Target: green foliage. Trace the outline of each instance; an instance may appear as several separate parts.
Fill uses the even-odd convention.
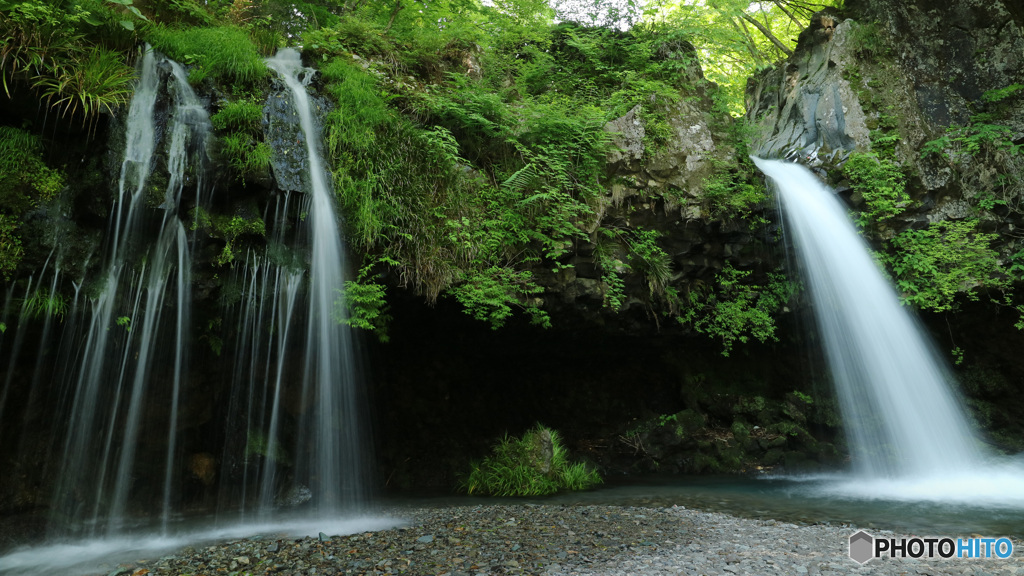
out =
[[[941,311],[954,309],[956,295],[963,292],[969,300],[978,300],[978,290],[988,288],[1006,291],[1010,283],[1003,274],[998,253],[992,246],[998,235],[978,231],[979,220],[970,220],[933,222],[926,229],[905,231],[891,239],[892,253],[883,255],[882,259],[893,271],[903,301],[920,308]]]
[[[478,320],[488,322],[493,329],[500,328],[512,313],[512,306],[520,307],[529,314],[533,323],[547,327],[551,324],[548,315],[533,303],[522,303],[530,296],[543,290],[532,282],[532,274],[528,271],[517,271],[507,268],[495,266],[484,270],[465,272],[460,276],[460,283],[450,288],[452,295],[463,305],[465,312]]]
[[[469,494],[504,496],[535,496],[552,494],[561,490],[585,490],[603,482],[597,472],[582,463],[570,463],[568,452],[556,431],[538,425],[519,438],[506,437],[493,447],[493,453],[480,462],[472,464],[470,473],[461,486]]]
[[[811,405],[813,404],[813,398],[809,395],[804,393],[797,390],[794,390],[792,393],[793,396],[804,404]]]
[[[239,215],[210,214],[201,207],[197,207],[192,210],[191,216],[192,220],[191,230],[205,230],[211,238],[217,238],[224,241],[225,245],[216,262],[218,266],[223,266],[234,261],[238,254],[237,242],[242,237],[248,235],[265,237],[266,230],[264,221],[258,216],[248,219]]]
[[[17,220],[8,215],[0,213],[0,271],[6,280],[10,279],[20,263],[24,253],[21,243],[21,238],[18,232],[18,224]]]
[[[995,104],[1000,103],[1004,101],[1024,94],[1024,85],[1020,84],[1012,84],[1003,88],[989,90],[982,94],[981,100],[986,103]]]
[[[23,130],[7,126],[0,126],[0,273],[9,280],[20,263],[24,254],[20,232],[20,221],[23,214],[34,207],[52,200],[65,185],[65,177],[62,171],[47,166],[43,159],[43,145],[38,137]]]
[[[250,98],[244,98],[226,103],[211,117],[211,124],[219,131],[227,132],[220,137],[221,152],[237,178],[244,183],[246,179],[266,175],[271,166],[272,148],[263,140],[262,119],[262,105]]]
[[[891,51],[888,44],[883,38],[880,27],[877,23],[870,22],[852,27],[849,39],[850,44],[860,57],[875,60],[889,56]]]
[[[748,2],[744,0],[721,0],[714,2],[652,2],[647,11],[657,11],[652,20],[662,22],[688,37],[700,55],[705,75],[724,89],[729,102],[728,107],[736,115],[742,114],[744,109],[743,99],[746,81],[754,72],[774,65],[794,49],[798,35],[805,29],[813,13],[842,3],[837,1],[797,2],[785,0],[774,2]]]
[[[924,144],[921,149],[922,159],[933,158],[945,161],[959,178],[965,197],[978,211],[991,211],[1002,207],[1018,213],[1024,212],[1020,199],[1024,189],[1024,143],[1014,143],[1014,129],[1000,123],[1013,112],[1024,91],[1024,85],[1014,84],[1006,87],[985,92],[975,107],[976,112],[965,126],[951,125],[941,136]]]
[[[127,316],[118,316],[115,321],[117,326],[123,327],[126,332],[130,332],[131,328],[131,318]]]
[[[339,300],[335,302],[334,316],[338,322],[374,333],[381,342],[385,343],[389,341],[388,328],[392,317],[389,313],[389,306],[386,300],[386,285],[370,279],[373,265],[364,267],[360,272],[357,280],[345,282],[344,290],[339,290]]]
[[[6,126],[0,126],[0,212],[21,213],[34,206],[50,200],[64,187],[65,179],[61,172],[47,166],[42,158],[43,148],[39,138],[25,131]]]
[[[85,120],[96,117],[99,112],[113,113],[115,109],[128,103],[133,93],[134,71],[124,61],[123,54],[101,47],[94,47],[88,50],[74,53],[52,65],[50,74],[36,76],[32,84],[48,104],[60,110],[62,115],[81,113]]]
[[[703,189],[703,198],[708,216],[717,219],[729,219],[739,217],[750,220],[752,211],[760,204],[768,199],[763,183],[752,176],[755,172],[749,162],[742,163],[738,166],[732,166],[720,160],[712,159],[712,163],[715,168],[713,175],[705,179]]]
[[[40,290],[36,292],[24,302],[24,310],[27,315],[34,318],[47,317],[53,317],[62,320],[66,313],[67,309],[67,304],[63,296],[59,293],[51,293],[45,290]]]
[[[601,279],[605,287],[603,302],[604,306],[614,311],[618,311],[625,302],[625,289],[624,274],[631,270],[629,266],[620,259],[620,253],[624,249],[620,230],[601,229],[598,234],[594,254],[595,260],[601,271]]]
[[[40,0],[27,0],[19,2],[0,1],[0,80],[6,93],[10,95],[12,82],[20,81],[33,87],[48,104],[58,109],[62,117],[80,115],[83,123],[94,122],[99,113],[109,113],[130,99],[133,71],[125,62],[124,51],[131,47],[134,22],[146,19],[129,0],[80,0],[76,2],[57,3]]]
[[[672,278],[672,263],[671,258],[657,243],[657,239],[662,235],[656,230],[646,230],[638,227],[625,239],[629,249],[630,267],[644,276],[652,296],[663,294]]]
[[[254,99],[242,99],[225,103],[219,110],[210,117],[211,123],[216,130],[223,130],[242,131],[248,133],[259,132],[262,128],[262,120],[263,106]]]
[[[545,258],[558,259],[573,239],[584,237],[576,222],[591,212],[587,200],[596,197],[608,139],[602,113],[593,106],[570,107],[566,101],[526,101],[514,107],[483,86],[455,76],[448,88],[417,96],[421,113],[432,119],[422,127],[388,105],[396,96],[385,91],[377,77],[345,58],[334,58],[323,69],[328,91],[338,103],[325,122],[327,151],[335,160],[334,182],[354,244],[366,251],[368,259],[388,259],[399,276],[432,300],[445,291],[453,296],[473,317],[500,327],[516,308],[525,311],[536,324],[547,325],[548,320],[534,295],[540,292],[529,272],[519,267]],[[465,169],[470,162],[481,167],[480,172]],[[473,158],[463,158],[464,151],[474,151]]]
[[[745,343],[752,337],[762,342],[776,341],[774,315],[791,299],[794,288],[780,273],[770,273],[768,286],[743,283],[752,272],[739,270],[726,263],[713,286],[703,285],[692,290],[689,295],[689,307],[677,318],[681,323],[688,324],[699,332],[721,340],[723,344],[722,356],[728,356],[736,342]]]
[[[266,173],[271,164],[272,150],[267,142],[255,140],[251,135],[240,132],[233,132],[221,137],[222,152],[227,159],[228,166],[234,170],[238,178],[244,182],[246,178],[250,178]]]
[[[602,280],[605,285],[604,306],[617,311],[624,302],[624,273],[635,272],[641,274],[647,283],[651,296],[667,296],[666,291],[673,275],[671,257],[657,244],[660,232],[637,227],[632,230],[624,230],[603,228],[599,230],[595,254],[596,260],[602,272]]]
[[[247,439],[244,456],[247,461],[258,456],[285,466],[290,465],[290,458],[282,443],[274,439],[269,438],[264,432],[256,429],[250,429],[247,434]]]
[[[146,38],[154,48],[183,63],[191,66],[189,81],[195,85],[207,78],[222,83],[245,88],[265,79],[269,73],[253,41],[244,29],[233,26],[199,27],[174,27],[162,25],[147,27]]]
[[[866,227],[872,224],[882,223],[901,214],[910,204],[910,199],[905,190],[904,175],[896,163],[888,159],[882,159],[874,153],[853,152],[842,167],[843,173],[849,180],[854,191],[860,194],[865,204],[865,209],[857,215],[858,226]]]

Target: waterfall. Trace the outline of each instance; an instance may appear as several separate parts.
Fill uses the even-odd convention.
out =
[[[327,515],[337,511],[358,508],[364,498],[363,466],[361,461],[362,429],[360,422],[355,356],[349,327],[338,320],[345,313],[339,290],[344,287],[345,254],[333,193],[322,159],[319,135],[306,85],[314,72],[302,66],[299,53],[293,49],[284,49],[267,61],[268,66],[277,72],[288,87],[296,113],[299,117],[309,169],[306,182],[309,201],[307,225],[311,245],[301,407],[302,412],[294,463],[295,477],[309,484],[314,507],[319,515]]]
[[[922,500],[1001,508],[1024,508],[1024,460],[1020,457],[999,457],[982,449],[959,399],[952,374],[909,309],[901,305],[895,291],[884,276],[836,195],[803,166],[782,161],[754,159],[755,163],[769,177],[780,199],[785,219],[787,236],[791,239],[811,301],[816,322],[837,393],[854,468],[852,476],[839,476],[818,489],[830,497],[880,498],[895,500]]]
[[[171,513],[178,413],[189,343],[191,292],[191,250],[181,215],[182,193],[186,185],[196,187],[195,203],[202,202],[210,125],[205,109],[187,83],[184,68],[147,48],[138,64],[138,78],[126,121],[126,134],[116,204],[111,217],[105,278],[88,301],[89,316],[76,361],[78,373],[68,382],[65,397],[67,421],[50,522],[58,532],[70,527],[94,533],[105,525],[108,534],[121,531],[128,515],[128,503],[139,474],[153,475],[154,464],[137,462],[142,427],[155,424],[145,406],[154,403],[168,406],[158,419],[166,418],[168,438],[163,465],[159,508],[165,525]],[[162,143],[167,157],[168,183],[157,210],[149,181],[154,168],[153,159]],[[166,93],[171,101],[167,116],[157,113],[158,104]]]
[[[45,342],[52,330],[60,346],[38,354],[30,392],[13,362],[36,342],[37,333],[21,330],[35,302],[68,281],[57,256],[24,284],[8,287],[0,311],[0,352],[12,360],[0,373],[0,416],[34,402],[49,411],[47,435],[22,431],[21,462],[30,451],[42,455],[48,485],[51,543],[0,557],[0,573],[10,568],[39,572],[46,566],[85,565],[118,548],[162,550],[171,542],[199,541],[273,531],[299,535],[319,531],[344,534],[393,526],[396,520],[363,517],[365,492],[360,401],[353,340],[344,318],[345,253],[334,197],[320,151],[319,134],[304,83],[311,75],[294,50],[284,50],[267,64],[281,74],[285,89],[271,97],[292,104],[299,131],[286,139],[303,147],[292,156],[308,165],[305,191],[278,193],[265,210],[268,238],[265,251],[251,250],[229,269],[217,270],[222,314],[204,318],[205,332],[195,332],[192,310],[192,251],[203,247],[182,217],[190,206],[205,207],[212,190],[205,178],[211,126],[206,109],[189,87],[183,67],[147,48],[137,63],[137,83],[124,125],[125,143],[116,195],[109,219],[100,278],[71,280],[75,293],[62,322],[48,314],[40,335]],[[210,413],[194,414],[196,381],[189,382],[189,351],[202,358],[201,338],[223,362],[225,386],[210,392]],[[211,494],[220,449],[216,526],[198,529],[170,523],[185,507]],[[85,537],[74,555],[60,552],[68,536]],[[302,505],[299,514],[280,514],[282,507]],[[8,425],[0,428],[0,442],[10,441]],[[160,535],[137,537],[159,528]],[[40,425],[26,414],[24,424]],[[229,393],[225,407],[219,392]]]
[[[791,239],[811,298],[815,317],[842,409],[845,428],[855,469],[861,476],[871,478],[924,477],[971,469],[979,464],[982,456],[969,424],[952,386],[953,378],[911,312],[900,304],[897,294],[881,272],[838,198],[803,166],[781,161],[754,159],[760,169],[772,179],[783,206],[787,234]]]

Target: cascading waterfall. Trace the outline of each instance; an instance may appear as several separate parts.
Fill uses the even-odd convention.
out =
[[[303,421],[299,426],[298,446],[294,466],[296,478],[310,486],[314,508],[321,515],[358,508],[364,499],[363,465],[361,461],[362,430],[359,420],[356,362],[350,330],[340,319],[346,313],[338,292],[344,287],[345,253],[332,190],[322,159],[319,135],[306,85],[314,72],[302,66],[299,53],[293,49],[284,49],[267,61],[268,66],[277,72],[289,88],[296,113],[299,117],[308,160],[309,215],[306,223],[311,246],[303,385],[302,389]]]
[[[176,424],[188,344],[191,272],[190,246],[179,210],[188,175],[195,175],[196,203],[201,202],[210,125],[206,111],[188,85],[184,69],[147,48],[138,65],[139,78],[129,111],[117,202],[112,218],[106,279],[91,302],[91,315],[78,362],[79,368],[67,398],[69,415],[54,500],[52,525],[61,530],[68,525],[87,524],[94,533],[105,522],[107,533],[119,532],[127,515],[127,504],[138,470],[136,455],[144,416],[143,405],[157,395],[171,407],[167,416],[168,443],[160,502],[165,524],[171,512],[172,473],[176,447]],[[169,176],[157,223],[152,221],[148,184],[154,156],[162,138],[165,142]],[[158,125],[156,111],[159,94],[165,87],[173,102],[165,127]],[[173,366],[166,390],[162,389],[165,379],[154,374],[156,364]],[[169,323],[164,311],[173,297],[174,320]],[[156,229],[155,241],[149,239]]]
[[[251,251],[228,272],[221,290],[223,318],[215,317],[200,338],[192,338],[192,250],[198,239],[190,237],[183,215],[189,204],[203,209],[211,188],[204,180],[211,127],[207,113],[188,85],[183,67],[147,49],[137,63],[138,79],[125,124],[125,145],[116,201],[111,212],[101,279],[73,281],[74,295],[64,319],[58,347],[38,359],[32,383],[41,385],[37,403],[53,411],[50,434],[21,434],[35,443],[21,451],[45,452],[45,477],[55,479],[49,491],[51,537],[58,542],[0,557],[0,570],[51,571],[96,560],[120,547],[157,551],[174,544],[272,530],[305,535],[312,521],[317,529],[340,535],[395,525],[395,520],[359,516],[365,503],[355,354],[340,292],[344,285],[345,254],[333,196],[319,150],[319,135],[303,81],[310,77],[294,50],[284,50],[267,64],[281,74],[301,128],[298,138],[308,165],[305,194],[281,193],[274,204],[267,249],[261,254]],[[217,402],[210,415],[181,414],[189,371],[188,349],[206,338],[213,354],[224,356],[231,388],[227,407]],[[56,259],[24,285],[6,291],[0,322],[20,325],[0,332],[0,351],[13,360],[37,335],[19,330],[34,294],[56,294],[65,278]],[[209,498],[213,479],[196,474],[196,461],[210,471],[220,459],[217,527],[171,538],[169,522],[182,504]],[[19,408],[38,397],[35,388],[25,395],[19,381],[1,390],[16,388]],[[60,547],[69,534],[87,537],[71,556]],[[277,514],[281,508],[308,502],[297,514]],[[202,419],[204,438],[197,440],[191,418]],[[152,529],[159,513],[161,536],[137,536]],[[0,374],[5,380],[24,377],[12,368]],[[159,190],[153,172],[167,176],[165,189]],[[48,315],[42,337],[57,326]],[[222,440],[220,457],[208,453]]]
[[[814,313],[840,402],[856,476],[845,488],[864,494],[943,499],[975,498],[987,488],[993,498],[1004,501],[1008,494],[1024,495],[1020,480],[1005,482],[1013,475],[1011,462],[996,463],[981,449],[953,387],[955,381],[925,333],[881,273],[838,198],[807,169],[794,163],[754,158],[757,165],[771,180],[780,198],[786,222],[787,235],[791,238],[813,305]]]

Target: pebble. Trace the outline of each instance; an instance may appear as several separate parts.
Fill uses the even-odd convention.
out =
[[[187,548],[158,560],[143,560],[123,565],[122,575],[147,570],[153,575],[229,574],[228,570],[253,576],[362,575],[384,576],[402,574],[463,576],[502,575],[585,576],[695,576],[732,575],[825,576],[857,574],[876,576],[930,575],[934,576],[973,575],[1010,576],[1024,573],[1024,543],[1015,541],[1015,555],[1008,560],[876,559],[861,567],[848,557],[848,537],[858,529],[843,525],[805,525],[741,518],[720,513],[692,510],[681,507],[655,508],[609,506],[492,504],[441,508],[399,508],[386,513],[406,520],[406,527],[358,534],[309,537],[281,541],[273,537],[229,541],[196,549]],[[899,535],[873,528],[869,532],[887,537]]]

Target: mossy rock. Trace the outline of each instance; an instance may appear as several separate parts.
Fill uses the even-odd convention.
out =
[[[779,448],[774,448],[769,450],[768,450],[762,459],[763,465],[772,466],[779,464],[783,461],[785,455],[785,451]]]

